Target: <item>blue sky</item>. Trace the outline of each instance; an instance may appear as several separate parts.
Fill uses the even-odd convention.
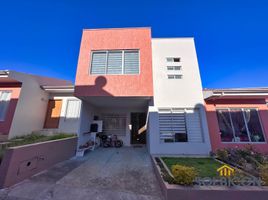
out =
[[[203,86],[207,88],[248,87],[268,86],[268,1],[262,0],[241,1],[229,0],[168,0],[156,1],[137,0],[133,1],[123,0],[103,1],[69,0],[47,0],[40,1],[32,0],[8,1],[0,0],[0,69],[11,69],[31,73],[67,79],[74,81],[81,37],[83,28],[130,27],[148,26],[152,27],[152,37],[195,37],[196,46]]]

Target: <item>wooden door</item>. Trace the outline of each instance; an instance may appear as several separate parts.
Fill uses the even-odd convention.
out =
[[[44,128],[58,128],[59,123],[60,119],[60,116],[62,104],[62,100],[49,100],[47,108],[46,119],[45,118]]]

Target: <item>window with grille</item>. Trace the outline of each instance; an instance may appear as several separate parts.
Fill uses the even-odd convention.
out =
[[[5,119],[5,118],[9,104],[11,96],[11,91],[0,91],[0,121],[4,121]]]
[[[140,67],[139,54],[139,50],[108,50],[106,51],[92,51],[91,60],[91,69],[90,73],[98,75],[99,74],[139,74]]]
[[[200,114],[199,109],[195,108],[189,108],[185,109],[181,108],[167,108],[163,109],[159,109],[159,124],[160,138],[160,142],[164,143],[179,142],[185,142],[198,143],[203,142],[203,132],[200,118]]]
[[[103,131],[105,134],[109,134],[124,135],[126,134],[126,114],[114,114],[110,113],[112,114],[102,114],[103,124]]]

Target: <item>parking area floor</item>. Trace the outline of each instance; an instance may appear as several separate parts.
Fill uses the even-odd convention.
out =
[[[119,148],[120,149],[110,148],[105,149],[101,148],[97,149],[93,152],[89,152],[84,158],[76,158],[59,163],[50,169],[18,184],[8,189],[0,190],[0,200],[53,200],[77,200],[94,199],[103,200],[107,199],[114,200],[158,200],[162,199],[161,190],[154,173],[149,154],[144,147],[138,148],[129,147]]]

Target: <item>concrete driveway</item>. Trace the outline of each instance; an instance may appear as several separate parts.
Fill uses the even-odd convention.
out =
[[[100,148],[93,152],[89,152],[88,155],[83,158],[76,158],[60,163],[47,171],[44,172],[11,188],[0,191],[0,200],[4,199],[11,200],[30,200],[34,199],[47,200],[53,199],[54,200],[79,200],[92,199],[127,200],[158,200],[162,199],[162,195],[152,167],[150,157],[145,148],[124,147],[119,149],[111,148],[106,149]]]

